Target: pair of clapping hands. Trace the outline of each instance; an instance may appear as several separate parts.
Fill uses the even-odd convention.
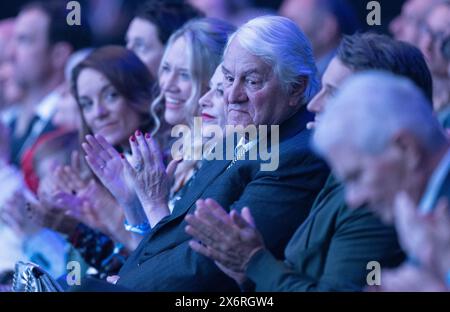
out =
[[[140,224],[147,220],[151,227],[158,223],[161,219],[170,214],[168,203],[169,192],[178,160],[172,160],[166,169],[158,143],[149,135],[138,130],[129,139],[131,154],[130,160],[123,154],[118,153],[116,149],[100,135],[87,135],[82,147],[86,153],[85,159],[92,170],[101,182],[110,192],[124,209],[127,220],[130,224]]]
[[[265,248],[262,236],[256,228],[254,221],[249,208],[245,206],[240,213],[234,209],[228,213],[213,199],[208,198],[207,200],[197,200],[195,213],[187,215],[185,219],[188,224],[185,229],[194,239],[189,242],[191,248],[203,255],[212,259],[221,270],[239,284],[243,284],[246,280],[245,272],[252,257],[259,251]]]
[[[92,227],[107,232],[108,224],[104,223],[112,218],[106,218],[98,213],[105,210],[104,205],[111,206],[111,201],[99,185],[95,181],[82,178],[78,152],[73,152],[71,164],[66,166],[57,166],[54,171],[47,172],[40,182],[37,197],[25,188],[16,191],[7,202],[2,212],[2,218],[17,234],[30,235],[43,227],[49,228],[67,234],[81,221]]]
[[[78,152],[73,152],[71,164],[63,166],[56,167],[55,171],[47,174],[40,182],[38,192],[39,204],[30,203],[28,210],[29,217],[36,223],[59,231],[68,234],[78,222],[83,222],[92,228],[97,229],[115,238],[113,234],[117,233],[117,221],[123,219],[123,213],[114,199],[105,188],[91,177],[84,176],[80,160],[80,156]]]

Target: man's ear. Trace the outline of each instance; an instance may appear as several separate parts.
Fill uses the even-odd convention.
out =
[[[292,88],[289,95],[290,95],[289,106],[296,106],[300,103],[300,99],[304,94],[308,85],[308,77],[306,76],[298,76],[296,82],[292,84]]]
[[[73,51],[72,47],[67,43],[63,42],[57,42],[59,43],[55,43],[51,49],[51,55],[52,65],[54,69],[64,69],[65,66],[68,59]]]
[[[406,130],[402,130],[396,134],[393,139],[395,146],[401,154],[404,161],[405,166],[409,169],[414,170],[418,168],[421,164],[423,160],[424,154],[424,149],[420,141],[410,132]]]

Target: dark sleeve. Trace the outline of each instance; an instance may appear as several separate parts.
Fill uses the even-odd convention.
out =
[[[142,257],[136,265],[132,268],[128,267],[126,272],[119,272],[120,277],[118,284],[132,289],[136,291],[185,291],[189,292],[222,291],[239,291],[238,285],[234,281],[219,270],[213,261],[197,253],[190,248],[187,240],[156,254],[143,252]]]
[[[280,162],[278,170],[274,172],[265,172],[261,171],[257,174],[255,179],[248,184],[240,198],[230,208],[240,210],[245,206],[249,207],[257,228],[263,236],[266,247],[279,259],[284,258],[284,248],[298,227],[306,218],[317,195],[322,188],[329,172],[325,164],[310,153],[291,152],[280,156]]]
[[[271,253],[266,250],[258,253],[252,258],[247,270],[248,277],[256,283],[256,290],[271,291],[359,291],[366,285],[366,277],[369,272],[366,268],[369,261],[377,261],[381,263],[381,268],[398,264],[403,260],[403,255],[397,242],[395,231],[391,228],[383,225],[377,218],[367,211],[346,209],[350,215],[338,224],[334,235],[326,252],[326,258],[323,273],[320,277],[313,278],[296,270],[286,262],[277,260]]]
[[[82,223],[80,223],[76,228],[73,234],[69,238],[69,240],[74,247],[80,254],[87,264],[95,268],[98,272],[98,278],[105,278],[108,276],[117,274],[124,263],[128,255],[128,253],[122,245],[116,243],[109,237],[99,231],[93,229]]]

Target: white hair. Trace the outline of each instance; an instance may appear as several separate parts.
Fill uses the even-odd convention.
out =
[[[405,130],[413,134],[427,151],[432,152],[446,144],[446,138],[442,128],[433,114],[431,104],[419,88],[414,85],[409,79],[385,72],[377,71],[368,71],[356,74],[347,80],[335,98],[331,100],[316,127],[313,137],[313,144],[316,151],[322,155],[326,155],[332,147],[344,144],[349,145],[367,154],[378,154],[384,151],[390,140],[400,131]]]
[[[303,76],[307,77],[307,86],[300,104],[307,104],[317,92],[320,86],[318,79],[317,72],[310,42],[304,34],[294,22],[287,18],[279,16],[262,16],[253,19],[243,25],[234,33],[230,37],[225,48],[225,55],[233,39],[237,39],[241,46],[250,53],[261,58],[272,67],[275,74],[287,93],[291,91],[294,85],[298,83],[299,76]]]

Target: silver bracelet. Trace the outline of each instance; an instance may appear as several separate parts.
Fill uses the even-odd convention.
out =
[[[149,223],[146,221],[143,222],[143,223],[136,225],[130,225],[126,219],[124,221],[124,226],[126,231],[127,231],[141,235],[144,235],[149,232],[151,228]]]

